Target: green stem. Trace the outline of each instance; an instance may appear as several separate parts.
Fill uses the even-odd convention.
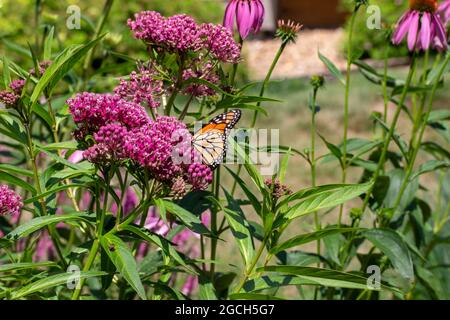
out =
[[[419,116],[422,121],[420,128],[419,134],[416,141],[414,147],[413,145],[412,153],[406,173],[406,174],[396,198],[393,209],[395,212],[400,204],[403,194],[409,184],[409,180],[413,172],[415,161],[419,152],[424,133],[426,129],[428,124],[428,120],[432,110],[434,97],[439,86],[440,80],[450,59],[450,55],[449,53],[443,63],[432,89],[430,99],[429,97],[428,106],[425,115],[423,118]]]
[[[289,42],[282,42],[277,52],[265,78],[262,86],[260,90],[259,97],[263,97],[264,94],[270,80],[273,72],[284,50],[288,43]],[[254,128],[256,124],[258,114],[258,110],[255,110],[252,121],[250,127],[250,129]],[[237,181],[235,180],[232,187],[231,191],[231,195],[234,195],[237,185]],[[242,164],[239,164],[236,174],[239,176],[241,172],[242,168]],[[257,104],[257,108],[258,107],[262,106],[260,100]]]
[[[282,43],[279,48],[273,61],[265,78],[259,94],[259,97],[263,97],[266,89],[271,78],[273,72],[282,54],[288,43],[289,42],[282,42]],[[255,110],[251,124],[250,128],[254,128],[255,125],[257,120],[258,112],[259,111]],[[257,104],[258,108],[261,104],[260,100]]]
[[[390,143],[394,134],[397,123],[402,110],[402,107],[406,99],[409,88],[414,74],[416,69],[416,54],[414,54],[412,60],[412,61],[401,97],[395,111],[394,117],[391,124],[388,134],[385,139],[383,147],[376,170],[372,179],[374,183],[372,185],[366,194],[366,195],[361,209],[363,213],[368,204],[371,195],[375,187],[375,183],[380,175],[381,171],[384,167],[386,157]]]
[[[177,79],[174,85],[173,91],[165,107],[165,113],[168,117],[171,113],[171,109],[175,101],[176,97],[177,97],[183,81],[183,76],[185,60],[183,56],[180,57],[180,58],[178,74]]]
[[[419,107],[416,111],[415,109],[413,127],[410,142],[410,148],[408,154],[410,157],[412,153],[412,147],[414,146],[417,135],[422,117],[423,109],[425,106],[427,96],[427,92],[423,92],[421,100],[419,106]],[[422,75],[420,82],[423,86],[426,83],[428,63],[429,59],[429,50],[427,50],[425,54],[424,62],[423,66]]]
[[[190,96],[183,109],[181,114],[180,115],[179,120],[183,120],[187,114],[187,112],[192,101],[194,97],[194,95],[190,95]]]
[[[42,190],[39,177],[38,166],[36,158],[34,152],[34,146],[32,138],[31,129],[29,123],[24,123],[24,125],[27,137],[28,149],[33,171],[34,178],[36,190],[38,194],[42,194]],[[67,269],[68,264],[66,262],[62,251],[58,233],[54,226],[47,226],[47,229],[60,260],[63,268]],[[39,202],[41,206],[43,215],[45,216],[48,215],[45,199],[44,198],[40,198]]]
[[[316,187],[316,163],[315,150],[316,142],[315,144],[316,134],[316,108],[317,90],[315,87],[312,97],[311,106],[311,127],[310,138],[311,140],[310,153],[311,173],[312,187]],[[315,232],[321,229],[319,218],[318,211],[314,211]],[[316,243],[316,252],[319,257],[321,253],[321,243],[319,238]],[[316,300],[318,291],[316,286],[314,293],[314,297]],[[317,267],[320,267],[320,261],[317,262]]]
[[[93,39],[97,39],[100,35],[106,22],[112,7],[114,0],[106,0],[104,6],[103,5],[102,15],[96,27],[95,33]],[[89,50],[86,56],[83,66],[83,79],[86,79],[87,72],[91,64],[92,58],[95,50],[95,46]]]
[[[347,176],[347,139],[348,135],[349,115],[349,102],[350,90],[351,68],[352,60],[353,36],[355,21],[359,6],[356,6],[351,17],[347,48],[347,55],[346,78],[345,88],[344,111],[344,130],[343,134],[342,159],[342,183],[345,184]],[[344,205],[342,204],[339,209],[338,224],[340,227],[342,219]]]
[[[52,100],[50,96],[47,97],[48,107],[48,111],[51,117],[53,123],[52,126],[52,132],[54,140],[55,143],[59,143],[60,141],[58,133],[58,127],[56,119],[56,116],[52,107]],[[68,188],[67,190],[66,188],[66,193],[76,211],[80,211],[80,209],[77,202],[75,198],[74,192],[72,188]],[[69,185],[70,183],[69,179],[65,179],[63,184]],[[59,148],[57,152],[60,157],[64,156]]]
[[[388,70],[389,50],[389,46],[386,46],[385,51],[384,65],[383,76],[383,92],[384,110],[383,119],[384,123],[387,123],[388,115],[388,110],[389,100],[387,88]],[[383,130],[383,138],[385,138],[385,130]]]
[[[242,289],[245,284],[245,283],[252,274],[254,269],[256,266],[265,248],[269,237],[267,235],[263,240],[260,246],[248,269],[247,269],[243,278],[236,288],[234,292],[235,293],[239,293]]]
[[[212,282],[214,279],[215,269],[215,265],[214,260],[216,259],[218,239],[217,238],[218,234],[217,233],[217,217],[218,211],[215,207],[211,211],[211,231],[214,236],[211,240],[211,250],[210,257],[211,261],[210,266],[210,277]],[[217,200],[219,200],[220,182],[220,167],[218,167],[215,173],[214,182],[213,187],[214,185],[214,195]]]
[[[83,269],[83,273],[89,271],[92,265],[95,260],[99,246],[99,240],[95,239],[93,242],[87,261]],[[72,296],[71,300],[78,300],[81,292],[81,290],[84,284],[84,278],[82,278],[78,284]]]
[[[236,76],[239,63],[235,63],[234,65],[233,63],[233,68],[232,70],[230,82],[230,86],[233,87],[235,83]],[[239,43],[241,47],[241,53],[242,51],[243,46],[244,42],[243,39],[239,36]]]

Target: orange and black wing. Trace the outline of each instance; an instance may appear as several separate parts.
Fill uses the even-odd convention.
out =
[[[197,132],[194,135],[192,143],[195,149],[201,154],[203,163],[214,168],[218,166],[222,162],[226,155],[227,147],[227,140],[230,130],[234,127],[241,117],[241,110],[231,110],[213,118],[210,122]]]

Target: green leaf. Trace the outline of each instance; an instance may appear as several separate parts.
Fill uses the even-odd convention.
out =
[[[36,194],[36,191],[33,186],[19,178],[4,171],[6,169],[0,169],[0,181],[5,182],[7,182],[16,186],[18,186],[32,193],[32,194]]]
[[[73,68],[75,64],[85,56],[89,50],[97,44],[104,36],[103,35],[83,45],[75,45],[67,48],[55,58],[50,66],[46,70],[36,85],[31,96],[31,104],[34,105],[45,90],[50,94],[57,83],[65,74]]]
[[[45,267],[55,267],[59,268],[59,265],[56,263],[51,261],[47,261],[45,262],[24,263],[16,263],[0,265],[0,272],[8,272],[22,270],[27,269],[31,269]]]
[[[9,61],[7,57],[5,56],[3,56],[3,82],[5,90],[7,88],[8,88],[11,81],[11,78],[9,70]]]
[[[255,210],[258,214],[261,212],[261,205],[259,201],[254,194],[249,188],[246,184],[237,174],[227,167],[225,167],[227,170],[233,177],[237,182],[245,194]]]
[[[279,177],[279,181],[283,184],[286,176],[287,168],[291,151],[291,150],[289,147],[289,151],[283,156],[279,170],[279,174],[278,172]]]
[[[84,169],[78,164],[73,163],[69,161],[64,158],[60,157],[58,154],[50,152],[48,149],[43,146],[36,144],[35,148],[40,151],[44,153],[50,158],[58,163],[64,164],[64,165],[73,169]]]
[[[290,239],[281,244],[278,245],[272,248],[270,251],[271,254],[276,254],[282,251],[304,244],[314,241],[318,240],[331,235],[343,233],[352,232],[359,230],[359,228],[329,228],[318,231],[297,236]]]
[[[54,32],[54,28],[52,25],[52,27],[48,33],[46,39],[45,38],[44,49],[43,58],[46,62],[47,61],[51,60],[52,47],[53,43]]]
[[[373,182],[368,182],[370,183],[347,185],[342,184],[334,185],[327,185],[315,187],[304,190],[289,197],[285,200],[300,200],[300,202],[287,209],[284,215],[284,218],[289,219],[293,219],[313,212],[322,209],[337,206],[359,196],[369,190]],[[282,205],[283,202],[279,204]]]
[[[409,158],[407,150],[408,150],[408,148],[407,144],[395,130],[392,138],[400,150],[405,159]],[[390,131],[390,126],[385,123],[381,118],[372,114],[372,118],[378,123],[379,123],[382,129],[387,133]]]
[[[428,141],[422,143],[421,148],[435,157],[439,158],[442,156],[450,160],[450,151],[448,150],[444,147],[434,142]]]
[[[368,278],[356,274],[320,268],[296,266],[269,266],[256,269],[259,272],[274,272],[283,273],[295,276],[306,282],[304,284],[316,285],[328,287],[343,288],[360,289],[362,290],[369,289],[368,282]],[[396,289],[382,284],[381,288],[386,290],[397,291]]]
[[[396,231],[389,229],[370,229],[362,232],[362,235],[370,241],[376,247],[388,257],[396,270],[404,277],[413,280],[414,278],[414,271],[412,259],[407,244],[403,241],[402,237],[398,235]]]
[[[33,177],[33,172],[29,170],[17,166],[6,164],[0,164],[0,171],[2,171],[14,174],[22,175],[28,177]]]
[[[141,228],[131,225],[127,225],[121,228],[121,230],[126,230],[131,232],[142,238],[142,239],[153,243],[163,250],[166,255],[167,256],[172,258],[181,265],[187,268],[189,268],[183,259],[169,241],[162,237],[156,234],[151,233],[150,231],[145,228]]]
[[[12,231],[5,236],[6,239],[15,241],[32,233],[48,225],[57,223],[61,222],[65,222],[75,220],[82,220],[90,224],[92,216],[85,214],[66,214],[64,215],[54,215],[38,217],[28,221],[22,224]]]
[[[441,169],[446,169],[450,168],[450,162],[448,161],[430,160],[423,164],[411,175],[410,180],[413,180],[419,176],[423,174],[435,171]]]
[[[67,141],[63,142],[53,143],[43,146],[42,148],[49,151],[56,150],[77,150],[78,146],[78,142],[74,141]]]
[[[53,120],[47,110],[43,108],[43,106],[39,104],[34,104],[32,108],[32,112],[36,113],[40,118],[44,120],[47,125],[51,128],[53,125]]]
[[[231,294],[229,298],[232,300],[284,300],[284,299],[274,296],[270,295],[255,293],[233,293],[235,294]]]
[[[178,205],[170,201],[162,199],[155,200],[158,207],[162,204],[165,208],[168,211],[179,218],[183,224],[193,231],[199,234],[210,236],[211,234],[209,230],[202,223],[199,218],[194,215],[190,212],[186,210]]]
[[[74,280],[75,274],[67,272],[69,273],[62,273],[46,277],[42,279],[38,280],[15,291],[11,293],[11,299],[19,299],[30,294],[43,291],[60,285],[65,285],[69,282]],[[102,276],[106,275],[107,273],[100,271],[89,271],[85,272],[83,271],[76,275],[77,279],[78,280]]]
[[[47,191],[37,195],[24,201],[24,204],[27,204],[32,203],[41,199],[42,198],[47,197],[58,192],[72,188],[83,187],[86,185],[82,184],[66,184],[68,185],[63,185],[59,186]]]
[[[251,227],[245,217],[245,216],[240,207],[229,193],[224,189],[223,189],[227,199],[228,203],[228,208],[224,208],[223,212],[234,237],[237,242],[240,251],[246,267],[249,267],[253,258],[255,251],[253,240],[251,232]]]
[[[111,260],[118,270],[131,286],[137,293],[142,300],[147,300],[145,290],[140,279],[136,262],[133,255],[127,245],[119,238],[111,234],[108,234],[100,238],[100,242],[103,248],[106,252]]]
[[[332,75],[336,77],[344,86],[346,83],[344,76],[341,72],[335,65],[335,64],[326,57],[324,56],[319,52],[318,53],[319,59],[323,62]]]
[[[216,295],[214,287],[212,283],[208,281],[209,280],[204,277],[200,277],[199,282],[199,296],[200,300],[217,300],[217,295]]]

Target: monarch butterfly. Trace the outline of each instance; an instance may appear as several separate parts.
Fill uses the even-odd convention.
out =
[[[193,147],[200,153],[203,163],[214,169],[222,162],[226,155],[227,147],[227,140],[230,130],[234,127],[241,117],[241,110],[230,110],[228,112],[218,115],[194,134],[192,141]]]

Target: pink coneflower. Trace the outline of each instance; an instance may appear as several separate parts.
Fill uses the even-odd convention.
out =
[[[225,13],[224,21],[223,25],[232,31],[234,31],[234,21],[237,20],[237,28],[240,35],[242,39],[247,38],[250,32],[256,33],[260,30],[263,23],[265,11],[264,7],[261,0],[231,0],[228,4]]]
[[[444,51],[447,47],[447,38],[446,31],[437,12],[437,0],[410,0],[410,10],[405,13],[398,22],[397,27],[393,35],[392,40],[393,44],[398,45],[402,42],[406,35],[409,51],[422,50],[427,50],[432,47],[439,51]]]
[[[439,5],[438,12],[440,14],[442,21],[443,19],[444,24],[448,24],[450,21],[450,0],[445,0],[444,2]]]

